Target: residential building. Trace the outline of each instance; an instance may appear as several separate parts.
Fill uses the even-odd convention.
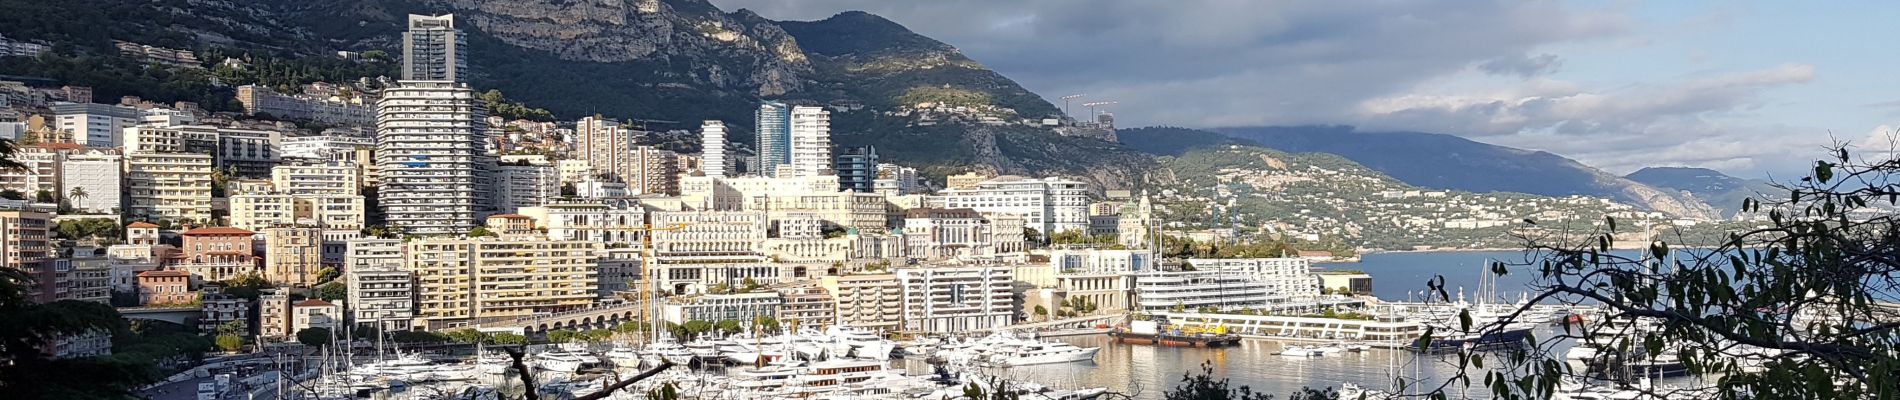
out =
[[[123,137],[120,142],[127,153],[186,153],[210,155],[218,151],[219,137],[218,127],[201,125],[147,126],[142,125],[127,128],[119,132]]]
[[[360,238],[346,241],[344,271],[367,270],[401,270],[405,264],[404,245],[402,240],[394,239]]]
[[[9,210],[0,212],[0,267],[19,269],[40,281],[53,278],[53,271],[49,262],[54,255],[49,235],[52,215],[45,213]],[[51,301],[50,291],[45,285],[34,283],[34,301]]]
[[[944,192],[945,208],[967,208],[986,213],[1007,213],[1023,216],[1027,225],[1045,236],[1070,230],[1087,231],[1088,225],[1089,191],[1086,183],[1062,178],[1052,177],[1041,179],[1032,179],[1016,176],[1003,176],[977,183],[974,189],[949,189]]]
[[[1360,296],[1370,296],[1372,292],[1372,276],[1362,273],[1329,273],[1319,273],[1322,289],[1333,293]]]
[[[1287,258],[1214,259],[1189,259],[1188,264],[1201,271],[1215,270],[1244,272],[1252,276],[1269,291],[1270,303],[1309,301],[1319,295],[1319,280],[1312,271],[1311,261],[1301,258],[1291,257]]]
[[[138,123],[140,115],[137,109],[130,107],[92,103],[63,102],[54,104],[51,108],[56,120],[55,128],[72,135],[73,143],[88,147],[107,148],[121,146],[117,140],[121,131]]]
[[[757,170],[763,176],[775,176],[778,166],[790,164],[791,120],[790,107],[784,103],[773,101],[764,101],[755,113],[757,143],[755,148],[758,157]]]
[[[291,321],[289,332],[293,336],[306,329],[318,328],[328,330],[340,337],[342,332],[337,332],[337,328],[343,324],[344,313],[338,305],[319,299],[306,299],[292,304],[290,313]]]
[[[273,187],[280,193],[294,195],[360,195],[361,184],[358,167],[349,161],[329,161],[318,163],[276,165],[270,172]]]
[[[35,57],[49,49],[50,47],[43,44],[20,40],[12,40],[0,35],[0,57]]]
[[[533,207],[545,204],[548,200],[560,197],[561,186],[557,169],[553,166],[541,165],[501,165],[497,167],[495,176],[496,190],[492,196],[496,199],[497,212],[514,213],[525,207]]]
[[[899,268],[894,272],[902,288],[903,310],[903,330],[918,332],[965,332],[1009,326],[1018,314],[1013,295],[1012,270],[1006,267],[980,266],[974,267]]]
[[[899,196],[923,192],[925,188],[920,184],[919,172],[914,168],[880,162],[876,167],[875,178],[872,183],[873,192],[889,196]]]
[[[123,167],[123,157],[117,149],[87,149],[74,151],[65,154],[60,164],[60,189],[58,195],[67,200],[72,207],[83,212],[93,212],[113,214],[119,214],[121,206]]]
[[[617,298],[624,294],[637,294],[640,288],[634,286],[640,279],[642,267],[641,260],[642,249],[632,248],[609,248],[602,251],[599,258],[596,276],[596,294],[598,298],[604,300]]]
[[[534,218],[518,214],[494,214],[485,219],[484,227],[490,232],[504,239],[519,238],[533,238],[537,236],[543,236],[536,228],[536,222]]]
[[[225,324],[234,322],[248,332],[251,307],[250,300],[218,292],[207,291],[200,296],[200,308],[201,312],[198,322],[199,331],[209,333],[218,332],[218,328]]]
[[[191,275],[185,271],[173,270],[157,270],[138,273],[136,280],[138,288],[140,304],[146,306],[181,305],[197,300],[197,292],[190,290]]]
[[[946,177],[946,189],[972,190],[976,189],[978,184],[989,179],[990,176],[973,171],[955,175],[950,175]]]
[[[731,168],[727,160],[728,156],[726,147],[725,128],[722,121],[707,120],[702,123],[701,129],[702,159],[699,171],[706,177],[721,178],[726,177]]]
[[[318,276],[322,268],[321,248],[323,232],[322,228],[311,226],[281,226],[262,229],[261,233],[264,238],[264,260],[265,265],[263,277],[274,285],[289,287],[312,287],[316,285]]]
[[[830,175],[833,162],[830,151],[831,146],[829,124],[829,112],[821,107],[797,106],[792,108],[790,118],[790,129],[789,162],[793,170],[793,176],[809,176]]]
[[[629,191],[635,194],[679,195],[680,191],[679,177],[682,170],[679,166],[677,153],[660,149],[655,146],[640,145],[634,147],[632,160],[635,164],[633,169],[634,174],[627,182]]]
[[[181,222],[209,221],[211,217],[212,199],[212,157],[206,154],[156,153],[133,152],[125,156],[124,187],[127,214],[133,219],[153,221],[166,220]]]
[[[282,157],[286,159],[303,159],[321,162],[356,161],[355,152],[360,149],[374,150],[375,140],[373,130],[358,128],[333,128],[312,136],[295,136],[283,138],[281,144]],[[366,162],[351,162],[352,166],[361,169],[367,164],[373,167],[374,161]],[[363,125],[374,126],[374,116],[372,112],[369,122]]]
[[[258,273],[258,259],[253,253],[253,232],[247,230],[227,227],[211,227],[188,230],[180,234],[183,246],[179,255],[174,258],[163,260],[164,264],[170,268],[188,272],[199,281],[222,281],[245,275]]]
[[[282,94],[266,86],[254,85],[237,86],[235,98],[243,105],[244,113],[251,116],[266,115],[280,119],[290,120],[311,121],[329,125],[344,126],[367,126],[375,123],[375,113],[372,107],[359,101],[334,97],[320,97],[303,94]]]
[[[485,156],[486,121],[476,93],[465,84],[436,81],[405,81],[397,87],[384,90],[379,105],[377,155],[381,184],[379,202],[387,225],[414,234],[462,233],[475,226],[479,207],[489,204],[487,190],[492,159]],[[405,75],[415,72],[405,68]],[[412,26],[417,22],[412,15]]]
[[[783,301],[778,293],[773,291],[732,294],[710,294],[685,297],[681,301],[664,303],[661,315],[664,320],[677,324],[695,320],[713,322],[730,320],[739,322],[744,326],[750,325],[754,317],[777,315]]]
[[[860,147],[843,149],[837,156],[833,169],[839,178],[840,190],[870,193],[875,190],[875,181],[879,175],[878,157],[875,148],[871,146]]]
[[[651,278],[658,289],[678,293],[687,293],[694,287],[722,283],[735,284],[748,277],[766,285],[775,282],[781,277],[779,266],[768,264],[757,246],[767,238],[768,222],[764,213],[748,212],[665,211],[649,213],[650,224],[668,229],[655,229],[651,240],[654,258],[647,268],[655,274]]]
[[[402,36],[402,46],[403,50],[401,79],[405,81],[432,81],[467,82],[468,60],[466,35],[456,27],[453,15],[430,16],[408,15],[408,29]]]
[[[596,265],[600,244],[594,242],[533,239],[506,240],[495,238],[471,238],[467,239],[418,239],[406,243],[406,268],[416,274],[417,309],[416,324],[420,327],[433,330],[462,326],[484,318],[514,317],[586,307],[595,299]]]
[[[245,229],[256,230],[282,225],[310,225],[332,230],[361,230],[365,225],[365,197],[358,195],[321,194],[294,195],[270,193],[232,195],[228,201],[231,226]]]
[[[348,288],[348,300],[346,304],[356,325],[376,327],[385,331],[408,330],[414,315],[416,289],[414,276],[411,272],[395,268],[372,268],[360,269],[352,268],[345,271]]]
[[[1198,270],[1194,271],[1151,271],[1134,276],[1137,294],[1137,311],[1150,314],[1162,312],[1208,309],[1226,310],[1268,307],[1276,303],[1275,293],[1255,275],[1242,270]]]
[[[259,317],[259,326],[258,333],[261,340],[266,341],[283,341],[292,340],[295,332],[292,328],[291,305],[290,294],[288,290],[273,288],[261,290],[256,311]]]
[[[233,176],[262,178],[271,176],[272,169],[281,159],[280,151],[282,134],[275,131],[227,128],[218,128],[214,165],[219,170],[232,172]]]
[[[38,194],[44,192],[49,197],[56,197],[62,194],[61,187],[61,160],[67,152],[80,148],[79,145],[57,144],[29,146],[18,149],[11,158],[26,167],[22,169],[0,169],[0,190],[11,189],[19,192],[31,201],[39,201]]]
[[[1048,252],[1049,261],[1057,274],[1121,274],[1140,273],[1155,270],[1156,260],[1152,250],[1086,249],[1055,249]]]
[[[202,69],[203,67],[192,51],[188,50],[175,49],[146,45],[124,41],[115,41],[115,45],[122,55],[148,63],[191,69]]]
[[[630,151],[634,146],[632,130],[622,126],[619,122],[596,115],[579,119],[574,130],[577,158],[585,161],[594,176],[605,176],[608,180],[621,181],[631,181],[633,156]]]
[[[836,305],[831,295],[822,287],[804,287],[780,291],[782,300],[775,318],[782,327],[806,327],[821,328],[837,324]]]
[[[896,331],[904,328],[905,304],[904,288],[893,274],[826,276],[820,279],[820,286],[833,298],[837,325],[841,325],[883,331]]]
[[[68,247],[60,249],[61,257],[47,261],[50,268],[50,279],[44,279],[35,283],[39,288],[41,297],[53,301],[79,301],[109,304],[111,296],[110,282],[111,269],[108,258],[92,255],[92,249],[85,247]]]
[[[593,177],[592,168],[590,164],[585,160],[573,159],[566,159],[562,160],[558,160],[555,164],[559,171],[562,183],[567,184],[574,184]]]

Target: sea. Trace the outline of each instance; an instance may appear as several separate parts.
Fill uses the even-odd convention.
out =
[[[1288,343],[1248,339],[1239,347],[1209,349],[1117,344],[1104,335],[1056,338],[1076,345],[1102,347],[1094,362],[1020,367],[992,371],[1009,379],[1032,381],[1058,388],[1102,387],[1140,399],[1157,399],[1180,383],[1186,373],[1198,373],[1204,365],[1212,370],[1213,376],[1228,380],[1233,387],[1242,386],[1283,399],[1302,388],[1338,388],[1346,382],[1373,389],[1394,389],[1396,380],[1416,381],[1435,387],[1457,372],[1457,355],[1425,355],[1403,350],[1374,349],[1363,352],[1312,358],[1291,358],[1274,355]],[[1460,287],[1470,296],[1475,296],[1490,262],[1522,263],[1536,255],[1511,251],[1487,252],[1421,252],[1365,254],[1360,262],[1320,264],[1324,268],[1362,271],[1372,276],[1374,295],[1387,300],[1420,299],[1428,280],[1442,275],[1448,292],[1454,297]],[[1509,273],[1496,279],[1499,294],[1514,301],[1535,275],[1528,267],[1516,267]],[[1484,371],[1473,369],[1470,392],[1456,388],[1447,393],[1452,398],[1490,398],[1489,392],[1483,385]],[[905,366],[928,372],[928,365],[916,364]],[[1540,331],[1539,336],[1554,335],[1549,331]]]

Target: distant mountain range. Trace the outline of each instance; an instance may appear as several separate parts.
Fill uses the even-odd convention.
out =
[[[1665,190],[1611,174],[1555,154],[1486,144],[1452,135],[1417,132],[1364,132],[1345,126],[1295,126],[1291,127],[1256,127],[1198,130],[1179,128],[1130,129],[1117,132],[1123,142],[1140,150],[1156,154],[1175,154],[1198,147],[1252,144],[1294,153],[1328,153],[1338,155],[1409,184],[1422,187],[1477,192],[1510,192],[1550,196],[1582,195],[1608,198],[1645,208],[1684,217],[1715,218],[1722,215],[1702,200],[1678,190]]]
[[[1751,197],[1762,199],[1767,195],[1771,200],[1783,190],[1774,187],[1767,180],[1737,178],[1711,169],[1683,167],[1648,167],[1625,176],[1627,179],[1656,187],[1684,191],[1720,210],[1726,216],[1732,216],[1739,210],[1743,200]]]

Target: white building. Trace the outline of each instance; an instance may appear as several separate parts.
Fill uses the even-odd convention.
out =
[[[907,256],[926,259],[936,259],[989,256],[997,253],[992,228],[988,220],[974,210],[961,209],[912,208],[907,211],[902,230]]]
[[[1296,257],[1286,258],[1216,259],[1189,259],[1187,263],[1197,270],[1241,271],[1253,276],[1272,292],[1273,302],[1301,301],[1312,300],[1319,295],[1320,280],[1312,271],[1310,260]]]
[[[702,151],[702,161],[700,170],[705,177],[723,178],[731,168],[728,161],[728,156],[726,148],[725,129],[723,122],[719,121],[708,120],[703,122],[701,129]]]
[[[712,294],[686,297],[682,302],[671,302],[663,306],[662,317],[667,321],[677,324],[695,320],[713,322],[729,320],[740,321],[743,326],[749,326],[754,317],[776,315],[783,301],[779,293],[771,290],[753,293],[725,294]]]
[[[903,306],[903,325],[905,331],[950,333],[1001,327],[1011,324],[1017,314],[1012,288],[1012,269],[1005,267],[978,267],[904,268],[895,269],[895,275],[902,288]]]
[[[522,208],[539,206],[551,199],[559,197],[561,187],[558,170],[554,166],[542,165],[499,165],[495,173],[496,191],[492,196],[496,199],[497,212],[514,213]]]
[[[409,271],[393,268],[379,268],[361,269],[351,268],[346,270],[346,279],[348,287],[348,306],[357,326],[373,326],[385,330],[407,330],[414,315],[414,277]]]
[[[1206,270],[1202,271],[1152,271],[1135,276],[1138,311],[1149,314],[1172,311],[1191,311],[1209,307],[1224,310],[1268,307],[1279,302],[1272,291],[1254,275],[1241,270]]]
[[[894,274],[827,276],[821,278],[820,285],[833,298],[837,325],[885,331],[901,330],[905,311],[904,290]]]
[[[121,207],[123,167],[123,157],[117,150],[97,149],[90,149],[83,151],[68,152],[61,163],[61,183],[62,191],[59,195],[69,201],[74,208],[84,211],[118,214]]]
[[[319,299],[306,299],[292,304],[290,313],[291,323],[289,331],[293,338],[297,333],[306,329],[317,328],[327,329],[334,333],[343,323],[344,314],[338,305]]]
[[[783,275],[779,265],[768,264],[759,247],[767,239],[768,225],[764,213],[745,212],[665,211],[649,213],[650,224],[668,229],[654,231],[652,241],[654,258],[648,267],[655,274],[651,278],[659,289],[679,293],[694,291],[695,287],[730,282],[735,283],[749,277],[762,284],[776,283]]]
[[[140,115],[136,108],[112,105],[88,103],[63,103],[55,103],[51,108],[55,116],[55,128],[72,134],[73,142],[84,146],[106,148],[119,146],[118,138],[121,131],[139,123]]]
[[[332,161],[318,164],[290,164],[274,166],[271,170],[272,183],[277,192],[293,195],[315,195],[319,194],[340,195],[360,195],[359,167],[348,161]]]
[[[402,47],[404,52],[401,79],[407,81],[466,82],[468,65],[466,36],[462,30],[456,29],[453,15],[431,16],[413,14],[408,16],[408,29],[403,35]]]
[[[978,183],[974,189],[949,189],[944,191],[944,208],[967,208],[986,213],[1006,213],[1023,216],[1028,227],[1033,228],[1046,237],[1055,233],[1073,230],[1087,231],[1089,223],[1088,214],[1089,195],[1087,183],[1061,178],[1051,177],[1038,180],[1015,176],[1002,176]]]
[[[320,135],[310,136],[287,137],[282,139],[281,146],[282,158],[297,158],[327,161],[352,160],[356,149],[375,149],[375,140],[373,136],[356,136],[342,133],[349,131],[332,129],[327,131]]]
[[[790,128],[789,162],[793,170],[793,176],[809,176],[830,175],[834,160],[831,156],[831,142],[829,136],[829,112],[820,107],[796,106],[791,109]]]
[[[616,121],[595,116],[590,116],[578,120],[574,130],[576,150],[579,159],[586,162],[592,174],[598,176],[605,176],[610,180],[629,181],[633,143],[633,132]]]
[[[397,87],[383,90],[379,105],[377,158],[382,186],[378,197],[388,226],[414,234],[462,233],[474,227],[481,216],[479,208],[489,203],[486,188],[491,184],[489,175],[492,160],[484,155],[486,124],[483,111],[474,91],[464,84],[442,81],[404,81]]]
[[[542,228],[546,228],[548,238],[552,240],[577,240],[617,244],[638,245],[643,234],[646,211],[637,200],[622,198],[609,198],[596,200],[552,203],[537,207],[522,208],[518,213],[534,218]]]

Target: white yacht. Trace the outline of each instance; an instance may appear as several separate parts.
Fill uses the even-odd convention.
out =
[[[1097,347],[1082,348],[1061,342],[1047,342],[1035,341],[1020,345],[1004,351],[993,354],[990,359],[992,363],[1002,366],[1018,366],[1092,361],[1095,355],[1101,349]]]
[[[1302,346],[1289,346],[1282,349],[1278,354],[1279,355],[1289,357],[1315,357],[1320,356],[1322,354],[1310,348]]]
[[[695,358],[695,354],[687,348],[671,340],[662,340],[648,346],[643,352],[650,357],[656,356],[669,362],[680,365],[687,365]]]
[[[600,363],[600,359],[594,355],[582,352],[561,350],[538,354],[535,358],[535,366],[548,371],[567,373],[572,373],[585,368],[598,367]]]

